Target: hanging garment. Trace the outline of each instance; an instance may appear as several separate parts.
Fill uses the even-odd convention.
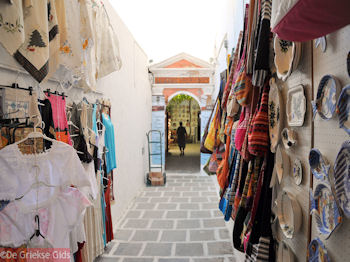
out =
[[[89,201],[78,189],[67,187],[60,190],[57,194],[53,196],[47,201],[42,201],[38,203],[38,210],[36,210],[36,204],[30,206],[23,200],[14,201],[7,205],[0,213],[0,246],[17,247],[26,244],[28,240],[35,231],[36,223],[33,223],[35,215],[38,215],[40,219],[40,233],[44,236],[46,241],[54,248],[69,248],[69,233],[79,220],[86,208],[92,204]]]
[[[112,183],[111,179],[108,179],[108,183],[107,188],[105,192],[105,197],[106,209],[105,215],[106,213],[106,237],[108,243],[114,239],[113,230],[113,226],[111,212],[111,181]]]
[[[103,124],[106,128],[105,133],[105,145],[107,150],[106,155],[106,173],[109,174],[115,167],[116,169],[116,164],[115,145],[114,126],[109,116],[103,113],[102,116]]]
[[[39,101],[42,105],[39,104],[38,106],[41,116],[43,123],[44,121],[45,126],[43,132],[47,137],[54,139],[56,139],[54,128],[53,114],[51,104],[49,100],[47,99],[43,100],[39,100]],[[46,149],[50,148],[51,144],[51,141],[45,140],[44,139],[45,147]]]
[[[90,182],[74,148],[64,143],[56,141],[58,142],[53,142],[51,148],[45,152],[38,154],[23,155],[19,150],[18,145],[12,144],[0,150],[0,161],[1,165],[0,174],[1,181],[0,200],[12,200],[23,195],[35,181],[35,174],[38,169],[38,177],[39,181],[43,181],[48,184],[58,186],[68,186],[73,185],[79,188],[91,186]],[[23,198],[30,199],[36,199],[35,191],[31,191]],[[45,192],[40,192],[40,196],[46,199]],[[39,167],[35,168],[34,163]]]
[[[18,48],[22,45],[25,39],[24,23],[23,18],[23,9],[22,0],[13,0],[11,4],[7,1],[0,1],[0,42],[7,51],[12,55],[16,52]]]

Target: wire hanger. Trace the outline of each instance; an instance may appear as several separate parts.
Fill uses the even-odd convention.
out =
[[[36,225],[37,227],[34,233],[30,238],[31,241],[35,236],[38,237],[40,236],[41,237],[44,239],[46,238],[41,234],[40,227],[40,219],[38,215],[36,215],[35,218]]]

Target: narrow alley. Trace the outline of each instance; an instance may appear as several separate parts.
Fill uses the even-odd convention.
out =
[[[199,173],[187,174],[173,173],[168,175],[166,187],[147,187],[137,196],[121,221],[115,234],[115,239],[110,243],[106,252],[103,256],[96,260],[100,262],[118,261],[123,262],[227,262],[242,261],[234,258],[240,253],[233,250],[231,242],[232,237],[222,218],[222,214],[218,209],[218,194],[214,178]]]

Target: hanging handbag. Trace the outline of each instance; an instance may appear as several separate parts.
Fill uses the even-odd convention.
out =
[[[205,147],[205,142],[207,138],[209,130],[209,126],[211,126],[211,119],[213,122],[212,117],[215,110],[218,99],[218,96],[215,102],[206,126],[204,132],[203,136],[201,141],[200,152],[206,154],[212,154],[212,150],[209,150],[209,149]]]
[[[269,134],[268,111],[268,97],[270,88],[267,81],[262,89],[262,93],[260,97],[260,102],[257,107],[253,117],[251,125],[249,126],[248,135],[248,149],[249,153],[255,156],[264,156],[269,149]]]
[[[225,148],[224,144],[220,143],[220,144],[215,150],[211,156],[210,158],[209,165],[209,172],[214,173],[216,173],[223,158],[223,153],[225,152]]]
[[[237,150],[241,151],[243,143],[244,143],[245,136],[250,115],[250,108],[248,107],[243,107],[243,109],[241,112],[241,114],[238,125],[235,135],[235,146]]]

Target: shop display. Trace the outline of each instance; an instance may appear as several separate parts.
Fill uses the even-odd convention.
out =
[[[311,213],[315,216],[316,223],[320,234],[324,235],[327,240],[332,233],[342,222],[342,218],[340,213],[336,202],[330,187],[330,185],[323,183],[318,183],[314,192],[314,193],[310,192],[311,209]]]
[[[334,166],[334,181],[337,199],[341,209],[342,209],[346,217],[350,218],[350,141],[348,140],[343,143],[339,152],[338,153]]]
[[[309,162],[312,173],[317,179],[322,180],[328,179],[329,169],[330,171],[330,166],[327,161],[328,160],[324,159],[321,153],[318,149],[312,149],[309,154]]]
[[[286,238],[293,238],[300,228],[302,221],[302,213],[301,208],[297,200],[294,195],[292,195],[289,191],[283,190],[277,198],[277,214],[280,226],[282,231]]]
[[[310,243],[308,249],[308,261],[311,262],[330,262],[327,251],[324,244],[323,243],[319,238],[314,238]]]
[[[290,126],[301,126],[303,125],[306,111],[306,99],[304,93],[304,89],[302,85],[299,85],[295,87],[288,90],[287,101],[286,111],[288,124]]]
[[[297,133],[293,130],[286,128],[285,127],[282,131],[281,135],[282,137],[282,141],[285,148],[288,149],[296,145],[297,141]]]
[[[303,176],[303,170],[301,160],[296,158],[294,161],[293,166],[293,177],[296,184],[299,185],[301,184]]]
[[[331,119],[334,115],[336,107],[337,99],[339,92],[339,83],[337,79],[333,76],[331,75],[325,75],[320,81],[318,88],[316,100],[314,104],[313,105],[314,115],[317,111],[322,119],[327,120]]]
[[[275,162],[276,168],[277,177],[280,184],[282,180],[284,174],[288,174],[289,172],[289,168],[290,162],[289,157],[283,150],[281,145],[280,144],[277,148],[276,153],[276,164]]]
[[[339,96],[339,98],[337,104],[337,111],[339,115],[339,127],[342,128],[350,135],[350,118],[349,120],[350,112],[350,85],[346,85],[342,90]]]
[[[282,262],[294,262],[295,260],[294,254],[290,247],[288,245],[285,241],[283,241],[279,243],[277,254],[277,261]]]
[[[320,47],[322,51],[322,52],[326,52],[327,42],[326,43],[326,38],[324,35],[323,37],[317,38],[315,41],[315,48],[316,48]]]
[[[275,80],[273,77],[270,82],[270,87],[268,107],[269,127],[269,133],[271,146],[270,148],[271,152],[275,152],[280,139],[283,123],[283,118],[282,118],[284,114],[283,105],[283,101],[282,96],[277,85],[276,86]]]

